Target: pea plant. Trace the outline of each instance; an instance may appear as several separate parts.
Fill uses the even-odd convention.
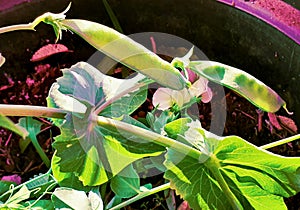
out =
[[[85,20],[73,19],[64,19],[67,10],[60,14],[46,13],[38,17],[31,23],[5,27],[0,29],[0,33],[18,30],[33,30],[41,22],[52,25],[58,40],[64,30],[68,30],[78,35],[98,50],[139,73],[129,79],[118,79],[104,74],[86,62],[80,62],[67,69],[62,70],[63,74],[50,88],[46,107],[23,105],[0,105],[0,125],[18,134],[33,144],[44,162],[49,168],[48,172],[37,176],[17,186],[5,181],[0,182],[0,208],[7,209],[119,209],[147,196],[172,188],[193,209],[287,209],[283,199],[297,194],[300,190],[300,157],[284,157],[271,153],[266,149],[299,139],[297,135],[260,147],[251,144],[237,136],[218,136],[204,129],[198,119],[189,115],[185,110],[194,103],[209,101],[212,97],[211,90],[207,85],[208,81],[218,83],[235,91],[265,112],[275,112],[282,108],[286,109],[286,103],[277,93],[257,79],[243,71],[220,63],[208,61],[190,61],[190,57],[193,53],[193,48],[183,58],[176,58],[170,63],[163,60],[155,54],[126,36],[106,26]],[[50,162],[35,137],[40,130],[40,123],[31,117],[45,117],[60,129],[60,134],[54,138],[53,146],[55,152]],[[147,185],[141,186],[138,170],[139,162],[148,157],[163,175],[165,180],[164,184],[154,187]],[[152,98],[156,108],[147,114],[145,123],[130,117],[147,99],[148,85],[155,82],[161,85]],[[110,201],[104,203],[105,191],[108,184],[114,193]],[[24,116],[17,125],[6,116]],[[2,64],[6,61],[1,57]]]

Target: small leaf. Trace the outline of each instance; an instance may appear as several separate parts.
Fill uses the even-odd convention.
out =
[[[10,119],[4,116],[0,113],[0,126],[10,130],[14,132],[19,135],[24,139],[30,134],[22,127],[13,123]]]
[[[113,192],[118,196],[124,198],[129,198],[139,193],[140,183],[139,177],[132,165],[130,165],[125,168],[116,176],[112,178],[110,185]]]

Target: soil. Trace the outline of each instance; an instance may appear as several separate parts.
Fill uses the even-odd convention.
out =
[[[39,105],[46,106],[46,99],[48,91],[51,85],[56,79],[62,75],[60,70],[65,67],[69,67],[78,61],[74,53],[75,49],[69,49],[64,46],[60,46],[64,50],[60,52],[50,50],[56,47],[51,47],[51,43],[43,43],[40,50],[36,49],[36,52],[32,52],[32,55],[40,55],[35,63],[28,61],[28,72],[30,72],[24,80],[16,80],[8,74],[4,74],[7,80],[7,84],[1,84],[0,89],[0,103],[9,104],[20,104]],[[277,115],[270,115],[261,112],[246,100],[230,90],[226,89],[225,96],[221,99],[226,101],[227,117],[223,135],[237,135],[258,146],[263,145],[298,133],[297,128],[292,119],[284,112]],[[0,129],[0,176],[17,175],[21,177],[22,183],[37,174],[42,173],[47,171],[47,169],[31,144],[22,154],[19,147],[20,137],[13,133],[4,129]],[[59,134],[59,129],[54,126],[48,121],[44,119],[36,119],[43,122],[42,131],[37,137],[40,144],[50,159],[54,151],[52,147],[53,137]],[[165,209],[166,206],[165,195],[161,194],[146,198],[125,208],[127,209]],[[200,116],[199,117],[204,128],[209,130],[212,116],[211,110],[213,106],[220,106],[220,103],[215,102],[206,104],[198,104]],[[277,154],[288,156],[300,156],[300,145],[296,142],[274,148],[271,151]],[[151,111],[153,108],[151,101],[153,90],[150,89],[147,101],[132,115],[136,118],[144,118],[147,111]],[[289,209],[296,209],[300,208],[300,194],[285,200]],[[148,179],[142,179],[142,183],[151,183],[155,186],[159,185],[163,180],[161,175]],[[217,86],[212,86],[215,97],[219,94]],[[114,76],[120,77],[120,67],[115,71]],[[10,118],[15,122],[19,121],[17,117]],[[107,195],[111,198],[112,193],[108,189]],[[177,198],[178,205],[182,202]]]

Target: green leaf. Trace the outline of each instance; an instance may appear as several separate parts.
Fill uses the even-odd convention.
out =
[[[0,113],[0,126],[10,130],[21,136],[24,140],[29,134],[26,130],[18,125],[17,125],[14,123],[8,118],[4,116]]]
[[[41,129],[42,123],[36,120],[35,120],[31,117],[24,117],[19,119],[19,123],[16,125],[18,125],[26,129],[30,134],[28,137],[22,140],[20,140],[19,144],[22,154],[26,149],[28,145],[29,145],[31,141],[30,136],[35,136],[39,134]]]
[[[114,28],[121,33],[123,33],[123,31],[118,20],[109,4],[107,1],[108,0],[103,0],[103,3],[106,10],[109,16],[111,21],[112,21]]]
[[[276,112],[282,107],[286,109],[286,104],[284,100],[273,90],[262,82],[257,79],[249,74],[243,71],[233,67],[219,63],[210,61],[194,61],[189,64],[189,68],[201,76],[202,76],[213,82],[220,84],[233,90],[241,95],[247,99],[253,104],[259,108],[267,112]]]
[[[131,163],[130,165],[123,169],[117,176],[113,177],[110,183],[111,188],[114,193],[118,196],[124,198],[129,198],[139,193],[140,184],[140,180],[138,175],[132,165]]]
[[[300,191],[300,158],[295,157],[291,158],[279,156],[259,148],[236,136],[219,137],[212,134],[200,127],[196,127],[197,123],[189,123],[190,128],[185,133],[184,137],[189,144],[200,150],[210,158],[197,160],[169,149],[166,156],[165,165],[168,169],[165,174],[165,178],[170,180],[171,187],[187,201],[193,209],[229,209],[229,207],[243,209],[287,209],[282,198],[292,196]]]
[[[55,161],[60,167],[59,171],[65,173],[73,172],[85,186],[94,186],[102,184],[106,182],[113,176],[117,174],[128,165],[138,159],[148,156],[154,156],[160,154],[164,147],[149,144],[149,148],[145,147],[146,145],[141,139],[131,136],[129,140],[123,135],[127,135],[114,130],[106,130],[94,124],[96,122],[86,122],[73,116],[67,115],[66,122],[61,128],[61,135],[55,138],[53,146],[57,151],[54,156],[59,161]],[[56,164],[54,167],[58,167]]]
[[[132,114],[135,110],[141,106],[147,98],[147,96],[148,86],[144,86],[138,90],[130,93],[125,96],[124,96],[117,100],[113,103],[106,107],[101,113],[102,116],[117,118],[123,115],[128,115]]]
[[[47,167],[50,167],[50,161],[44,151],[41,147],[36,137],[36,136],[40,131],[42,123],[36,120],[35,120],[31,117],[24,117],[26,118],[21,118],[18,125],[19,125],[25,128],[29,133],[29,134],[25,141],[20,141],[21,143],[19,144],[22,152],[24,152],[26,148],[30,142],[31,141],[37,152]]]
[[[123,115],[129,115],[134,111],[146,100],[147,92],[147,85],[149,82],[143,75],[139,74],[132,78],[128,79],[119,79],[103,74],[97,69],[87,63],[80,62],[68,69],[63,69],[63,77],[58,78],[56,83],[54,83],[51,88],[47,100],[49,107],[61,108],[71,112],[84,113],[88,110],[83,102],[88,103],[93,107],[96,106],[96,108],[103,106],[102,111],[104,116],[113,117],[119,117]],[[59,126],[64,122],[62,121],[53,121]]]
[[[53,155],[51,166],[53,175],[58,183],[60,187],[67,187],[72,188],[76,190],[86,191],[86,192],[91,190],[92,188],[93,187],[85,186],[83,185],[78,176],[77,177],[75,172],[62,172],[60,169],[60,163],[59,165],[60,158],[55,155]]]

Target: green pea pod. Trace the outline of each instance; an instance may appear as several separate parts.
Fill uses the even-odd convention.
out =
[[[182,89],[190,83],[182,76],[178,70],[169,63],[163,60],[140,44],[113,29],[95,22],[77,19],[65,19],[60,22],[63,28],[65,28],[77,34],[97,49],[110,57],[126,66],[147,76],[164,86],[178,90]]]
[[[233,67],[216,62],[208,61],[194,61],[189,64],[189,68],[193,71],[202,76],[213,82],[220,84],[233,90],[241,95],[247,99],[253,104],[262,110],[268,112],[276,112],[282,107],[290,114],[286,108],[286,102],[273,90],[262,82],[257,79],[249,74],[243,71]]]

